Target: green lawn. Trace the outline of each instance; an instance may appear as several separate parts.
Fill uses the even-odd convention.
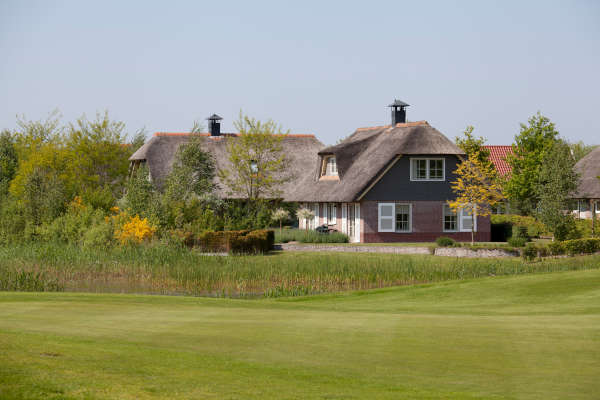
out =
[[[598,399],[600,383],[600,269],[488,278],[324,296],[253,300],[102,294],[52,293],[0,293],[0,399],[85,399],[108,398],[131,399],[176,398],[199,399],[490,399]]]

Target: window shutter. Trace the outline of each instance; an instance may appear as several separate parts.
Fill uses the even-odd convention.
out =
[[[314,215],[315,213],[314,222],[314,228],[318,227],[319,225],[320,214],[320,210],[319,203],[315,203],[314,206]]]
[[[395,203],[378,203],[378,232],[395,232]]]
[[[343,233],[347,233],[347,204],[343,203],[341,207],[342,207],[342,231]]]

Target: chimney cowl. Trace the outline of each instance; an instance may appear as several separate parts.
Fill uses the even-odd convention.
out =
[[[210,136],[219,136],[221,135],[220,128],[220,122],[223,118],[219,116],[216,114],[212,114],[211,116],[206,119],[209,121],[209,130]]]
[[[395,99],[392,104],[388,105],[391,109],[391,122],[393,126],[399,123],[406,123],[406,108],[410,105],[400,100]]]

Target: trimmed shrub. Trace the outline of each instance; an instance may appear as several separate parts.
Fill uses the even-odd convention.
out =
[[[441,247],[450,247],[454,246],[455,242],[452,238],[446,237],[438,237],[436,240],[436,244]]]
[[[566,252],[571,256],[579,254],[584,254],[593,253],[600,250],[600,239],[577,239],[573,240],[568,240],[563,242]]]
[[[526,245],[527,241],[527,239],[520,237],[512,237],[508,239],[508,244],[512,247],[523,247]]]

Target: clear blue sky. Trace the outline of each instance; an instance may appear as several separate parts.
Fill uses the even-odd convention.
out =
[[[440,1],[436,2],[416,1],[297,1],[293,2],[231,1],[0,1],[0,9],[0,128],[14,128],[16,113],[38,120],[57,107],[66,121],[108,109],[112,117],[125,121],[130,132],[144,126],[150,131],[188,131],[194,120],[216,113],[224,117],[223,131],[233,131],[232,121],[241,109],[260,119],[272,118],[295,133],[315,133],[324,143],[333,143],[358,127],[390,123],[388,105],[395,97],[411,104],[408,110],[408,120],[426,120],[452,139],[471,123],[492,144],[510,144],[521,123],[538,110],[553,120],[564,138],[600,144],[600,1]]]

